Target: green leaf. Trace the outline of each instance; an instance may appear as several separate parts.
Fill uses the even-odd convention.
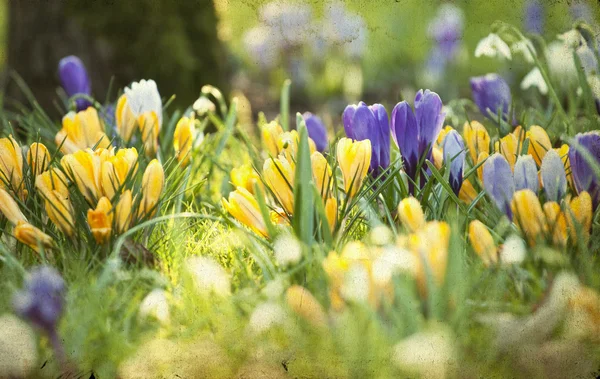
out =
[[[296,159],[296,168],[294,186],[294,215],[292,225],[299,239],[306,244],[310,246],[312,244],[313,236],[314,212],[314,197],[310,151],[308,140],[308,134],[305,123],[300,113],[297,113],[297,121],[299,136],[298,151]]]
[[[280,103],[280,119],[281,125],[284,131],[289,131],[289,114],[290,92],[291,80],[286,79],[283,84],[281,92]]]

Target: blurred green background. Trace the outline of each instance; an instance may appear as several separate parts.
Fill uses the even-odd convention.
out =
[[[392,103],[419,88],[431,86],[444,97],[469,96],[468,77],[494,71],[505,73],[513,84],[520,79],[511,77],[521,75],[511,62],[502,64],[491,58],[474,58],[473,53],[478,41],[487,35],[493,22],[499,19],[523,28],[525,1],[458,1],[384,0],[332,2],[328,1],[271,1],[279,10],[295,4],[309,9],[311,26],[303,44],[278,51],[281,56],[273,68],[261,68],[249,52],[249,44],[257,42],[247,35],[251,29],[265,23],[265,7],[270,1],[258,0],[171,1],[165,0],[130,2],[109,1],[11,2],[0,0],[0,64],[3,72],[2,87],[6,99],[24,101],[7,74],[12,68],[23,77],[44,108],[52,110],[58,84],[56,65],[62,56],[73,54],[81,56],[90,71],[94,95],[101,101],[106,97],[110,80],[114,76],[113,90],[109,97],[114,100],[117,89],[142,78],[154,78],[164,99],[176,94],[175,104],[184,107],[193,102],[204,84],[216,85],[227,93],[234,89],[240,90],[250,99],[254,110],[277,109],[278,92],[283,80],[289,77],[293,79],[293,105],[300,110],[329,108],[337,111],[344,103],[360,99]],[[423,75],[424,67],[435,43],[427,32],[428,25],[443,4],[452,4],[460,8],[464,14],[462,45],[451,66],[434,83]],[[318,41],[321,29],[328,28],[326,15],[334,6],[341,6],[349,17],[360,17],[364,26],[364,46],[360,54],[349,57],[327,46],[316,52],[303,46]],[[600,2],[593,0],[583,1],[540,1],[543,8],[543,34],[549,40],[568,29],[575,22],[574,7],[587,8],[585,17],[598,26],[600,22]]]

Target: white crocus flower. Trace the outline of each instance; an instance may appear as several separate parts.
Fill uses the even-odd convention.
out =
[[[484,56],[493,58],[498,57],[504,58],[511,61],[512,57],[511,52],[509,46],[504,42],[500,36],[494,33],[491,33],[486,37],[480,40],[475,50],[475,57],[479,57]]]
[[[548,87],[538,67],[536,67],[528,73],[524,78],[520,85],[521,90],[526,90],[532,87],[537,88],[541,94],[546,95],[548,92]]]

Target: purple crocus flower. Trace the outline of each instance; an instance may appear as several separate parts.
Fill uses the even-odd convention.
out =
[[[41,266],[33,269],[29,274],[25,281],[24,288],[20,291],[16,293],[13,299],[13,303],[16,313],[25,318],[42,329],[51,334],[55,332],[55,326],[62,313],[64,302],[65,288],[65,283],[61,276],[54,268],[47,266]]]
[[[529,189],[537,194],[539,187],[537,168],[535,161],[531,155],[520,155],[517,159],[514,168],[514,182],[516,191],[525,189]]]
[[[544,157],[541,164],[541,178],[548,201],[553,201],[557,202],[567,193],[567,183],[566,174],[563,161],[559,155],[555,150],[549,150]]]
[[[62,85],[65,91],[70,98],[78,94],[91,95],[91,87],[90,80],[83,62],[77,56],[68,56],[60,60],[59,65],[59,74]],[[87,99],[76,99],[77,112],[88,108],[91,104]]]
[[[316,147],[319,152],[322,152],[326,150],[328,146],[328,142],[326,129],[321,119],[317,116],[309,112],[304,112],[303,117],[305,122],[309,137],[315,142]]]
[[[402,101],[395,106],[392,113],[391,122],[392,137],[402,154],[405,170],[408,176],[414,180],[417,176],[418,165],[422,157],[431,160],[432,151],[432,147],[440,132],[445,118],[445,113],[441,113],[442,107],[442,102],[437,93],[426,90],[420,90],[415,97],[414,108],[414,113],[407,101]]]
[[[446,136],[444,140],[443,147],[444,161],[449,169],[449,182],[455,194],[459,194],[463,179],[463,170],[465,158],[465,148],[463,140],[459,133],[455,130],[451,130]]]
[[[495,153],[487,159],[483,169],[483,181],[484,187],[487,193],[493,200],[498,208],[503,212],[512,220],[512,213],[510,205],[515,189],[515,185],[512,179],[512,174],[510,166],[505,157],[498,153]]]
[[[543,34],[544,18],[544,10],[542,5],[539,0],[530,0],[525,3],[524,16],[524,29],[529,33]]]
[[[597,165],[600,165],[600,132],[596,131],[589,132],[577,134],[575,137],[576,144],[569,149],[569,159],[575,187],[578,193],[586,190],[590,195],[595,209],[600,202],[600,179],[595,173],[592,167],[585,158],[582,150],[586,150]]]
[[[488,75],[470,78],[470,83],[474,101],[479,108],[481,113],[488,118],[495,120],[499,111],[500,111],[504,120],[508,120],[509,107],[511,103],[511,95],[510,88],[505,80],[500,76],[496,74],[486,74]]]
[[[388,116],[384,107],[380,104],[375,104],[371,106],[367,106],[363,101],[356,105],[348,105],[342,115],[345,132],[348,137],[357,141],[369,139],[371,143],[372,149],[370,171],[372,175],[377,176],[380,168],[385,169],[390,165],[390,130]]]

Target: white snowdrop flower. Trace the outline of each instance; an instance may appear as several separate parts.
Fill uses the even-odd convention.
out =
[[[38,358],[37,343],[34,331],[23,321],[11,314],[6,314],[0,317],[0,377],[4,378],[11,377],[28,377],[32,369],[38,366]]]
[[[209,112],[214,112],[216,109],[215,105],[212,101],[207,98],[203,96],[202,96],[195,101],[192,107],[195,112],[198,116],[202,116]]]
[[[302,247],[299,242],[296,238],[289,234],[283,234],[276,239],[274,243],[274,253],[276,261],[279,266],[286,266],[295,264],[299,262],[302,256]]]
[[[407,250],[398,248],[394,246],[385,247],[382,254],[374,261],[372,269],[372,275],[374,283],[381,286],[386,285],[390,282],[394,274],[405,273],[411,275],[415,275],[417,270],[418,264],[417,259]]]
[[[249,323],[249,329],[254,333],[259,334],[271,328],[276,325],[281,325],[285,319],[285,311],[279,304],[272,302],[267,302],[257,306],[250,316]]]
[[[387,226],[383,225],[380,225],[373,228],[370,233],[370,239],[373,244],[381,246],[391,243],[393,238],[393,234],[391,230]]]
[[[541,94],[546,95],[548,92],[548,87],[538,67],[536,67],[528,73],[521,82],[520,87],[523,91],[533,87],[537,88]]]
[[[392,356],[393,362],[399,367],[412,372],[423,378],[445,378],[449,376],[451,367],[456,364],[456,358],[454,342],[455,338],[449,330],[442,328],[443,329],[417,333],[403,340],[394,346]]]
[[[534,63],[534,56],[537,56],[536,50],[532,43],[528,38],[524,40],[520,40],[512,44],[511,47],[513,51],[518,54],[522,54],[527,63]]]
[[[224,270],[222,266],[212,259],[205,257],[192,257],[187,259],[186,264],[186,268],[193,278],[196,288],[200,293],[205,294],[213,292],[214,293],[221,296],[229,295],[231,291],[230,286],[230,278],[228,273]]]
[[[138,82],[133,82],[130,87],[125,87],[124,92],[127,98],[129,107],[136,117],[149,112],[155,112],[160,126],[162,123],[162,101],[155,81],[151,79],[149,80],[142,80]]]
[[[351,301],[359,303],[367,301],[370,293],[370,280],[369,273],[364,265],[360,263],[353,263],[345,275],[341,289],[341,296],[347,301]]]
[[[139,310],[139,315],[141,319],[152,317],[164,324],[168,324],[170,320],[170,314],[168,300],[166,291],[159,289],[154,289],[141,302]]]
[[[511,61],[512,57],[511,52],[509,47],[496,33],[492,33],[478,42],[475,51],[475,57],[479,57],[484,56],[493,58],[498,57],[504,58]]]
[[[526,246],[523,240],[519,237],[515,235],[510,235],[505,241],[503,245],[502,249],[500,253],[501,263],[504,265],[508,265],[519,264],[525,259],[526,255]]]

